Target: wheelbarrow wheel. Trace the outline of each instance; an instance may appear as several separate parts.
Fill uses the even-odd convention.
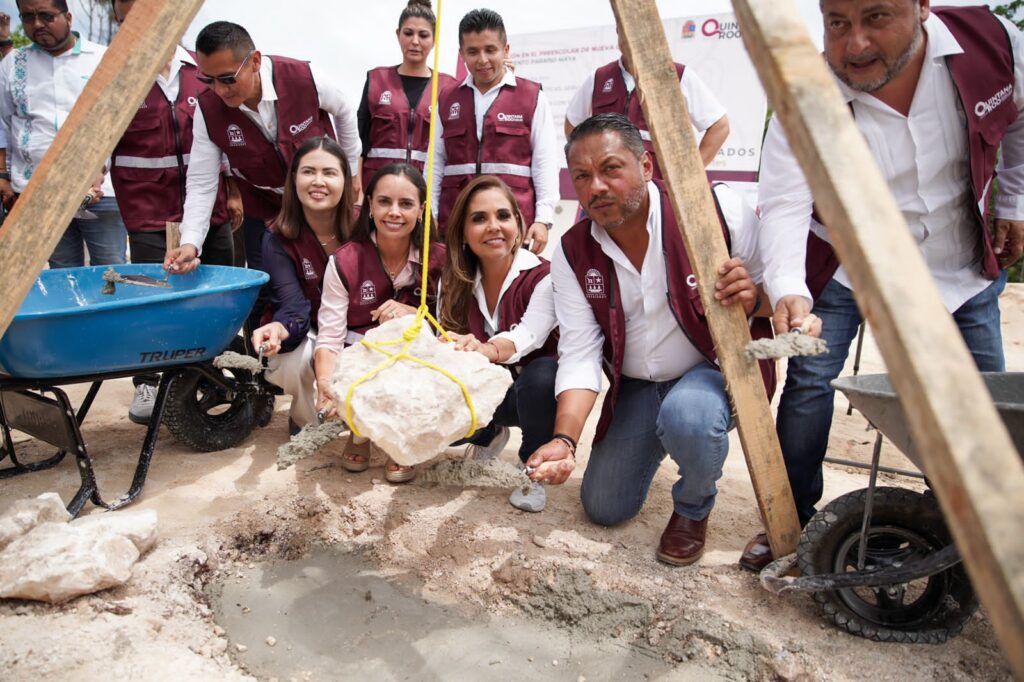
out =
[[[876,641],[937,644],[957,635],[978,607],[978,601],[962,563],[938,574],[904,583],[877,587],[863,587],[817,592],[812,596],[825,616],[847,632]],[[910,564],[949,545],[952,540],[935,499],[904,488],[878,487],[875,491],[871,524],[868,534],[865,569]],[[860,490],[839,497],[820,510],[805,527],[797,551],[798,565],[804,576],[856,571],[867,490]]]
[[[255,397],[249,393],[240,391],[229,394],[197,370],[186,370],[173,380],[169,388],[163,423],[178,441],[200,452],[215,452],[236,446],[252,432],[257,424]],[[239,383],[252,381],[251,373],[240,369],[224,369],[225,374],[232,377]],[[237,352],[245,352],[241,337],[236,337],[228,349]]]

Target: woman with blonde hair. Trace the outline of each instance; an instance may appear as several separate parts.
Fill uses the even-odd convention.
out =
[[[539,447],[558,435],[553,433],[556,409],[555,378],[557,367],[557,334],[549,262],[522,248],[524,232],[523,219],[511,190],[501,179],[483,175],[470,182],[459,195],[451,213],[447,233],[447,263],[439,292],[439,320],[454,338],[457,349],[480,353],[493,363],[505,365],[516,379],[490,423],[469,438],[468,456],[484,459],[498,456],[508,442],[510,425],[523,430],[519,456],[523,463]],[[546,501],[544,489],[536,482],[512,492],[510,504],[525,511],[542,512]]]

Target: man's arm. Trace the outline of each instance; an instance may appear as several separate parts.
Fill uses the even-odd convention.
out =
[[[339,144],[343,149],[351,171],[355,173],[358,166],[362,150],[357,117],[357,110],[341,90],[317,71],[311,69],[318,93],[321,109],[332,115]],[[358,195],[361,191],[360,183],[357,176],[353,175],[353,183]]]
[[[201,107],[196,106],[193,120],[193,141],[186,181],[186,195],[181,228],[181,247],[168,251],[163,264],[168,271],[178,274],[190,272],[198,266],[197,260],[210,227],[210,223],[219,188],[222,152],[210,139]]]
[[[812,299],[806,284],[806,245],[813,206],[813,197],[801,169],[788,144],[780,123],[774,117],[769,125],[763,149],[759,188],[759,210],[761,217],[756,248],[764,265],[764,288],[776,313],[774,319],[776,331],[781,333],[800,326],[811,309]]]
[[[709,166],[714,160],[730,133],[729,121],[727,116],[723,116],[705,131],[698,148],[702,160],[705,167]]]
[[[592,115],[592,99],[595,76],[595,72],[591,72],[574,94],[566,108],[564,124],[564,130],[567,138],[575,127]]]
[[[1024,37],[1019,29],[1011,22],[1001,19],[1009,35],[1014,57],[1014,102],[1018,110],[1018,118],[1009,127],[1002,141],[998,170],[999,188],[995,205],[995,230],[993,244],[1000,266],[1007,269],[1019,259],[1024,249],[1024,116],[1019,115],[1024,112]]]
[[[685,98],[692,123],[697,130],[704,133],[699,145],[699,151],[705,167],[712,162],[729,135],[730,129],[726,109],[714,94],[699,77],[694,67],[687,67],[680,81],[680,88]]]
[[[534,223],[528,227],[526,239],[530,244],[530,250],[536,253],[542,252],[549,238],[547,224],[552,223],[559,196],[559,176],[562,155],[559,151],[549,104],[544,92],[540,90],[532,122],[531,135],[532,154],[531,171],[536,196]]]
[[[603,334],[571,268],[559,244],[552,258],[551,276],[554,293],[555,309],[560,328],[559,347],[559,364],[556,379],[557,407],[555,433],[565,435],[578,442],[586,420],[592,410],[601,387],[601,377]],[[575,466],[573,454],[563,440],[554,438],[530,456],[527,465],[538,470],[530,476],[533,480],[559,484],[566,480]]]
[[[445,171],[447,158],[445,145],[443,137],[443,126],[439,115],[435,111],[434,164],[433,177],[430,189],[431,209],[436,216],[440,209],[440,199],[442,182]]]

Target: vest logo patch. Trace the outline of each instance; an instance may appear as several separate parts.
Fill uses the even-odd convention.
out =
[[[297,135],[301,133],[311,126],[314,120],[313,115],[306,119],[306,120],[299,124],[290,126],[289,131],[292,135]]]
[[[603,85],[602,90],[603,93],[608,93],[612,92],[614,85],[614,78],[608,78]]]
[[[313,280],[318,279],[313,265],[309,259],[304,257],[302,260],[302,266],[304,275],[307,280]]]
[[[1013,84],[1008,84],[1002,89],[987,100],[978,102],[975,106],[974,112],[979,119],[983,119],[1011,97],[1013,90]]]
[[[604,277],[597,269],[591,269],[587,271],[585,278],[585,294],[587,298],[607,298]]]
[[[456,102],[451,105],[449,111],[448,120],[456,120],[460,118],[461,108],[460,103]]]
[[[524,123],[524,116],[521,114],[515,114],[497,113],[497,120],[501,122],[509,122]]]
[[[237,147],[246,146],[246,142],[241,128],[235,124],[230,124],[227,129],[227,135],[230,146]]]
[[[138,109],[140,109],[140,110],[149,108],[147,103],[148,102],[144,101],[139,105]]]
[[[194,108],[198,105],[198,101],[197,97],[193,96],[191,96],[187,98],[187,102],[190,107]]]
[[[369,280],[363,282],[360,288],[360,302],[365,305],[374,303],[377,299],[377,294],[375,286],[373,282]]]
[[[385,90],[381,95],[379,102],[380,105],[391,105],[392,99],[392,92],[389,90]]]
[[[686,284],[691,288],[697,288],[698,282],[696,277],[694,274],[690,274],[686,279]]]

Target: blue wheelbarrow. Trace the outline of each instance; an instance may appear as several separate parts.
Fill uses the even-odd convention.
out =
[[[877,485],[882,434],[928,475],[913,443],[901,405],[887,375],[845,376],[832,382],[880,433],[875,445],[867,488],[840,496],[819,510],[803,529],[796,554],[771,563],[761,572],[761,584],[774,593],[810,592],[825,617],[847,632],[874,640],[910,643],[940,643],[958,634],[977,609],[978,600],[933,493]],[[1019,453],[1024,453],[1024,373],[985,373],[981,374]],[[800,568],[801,577],[786,576],[795,565]]]
[[[82,483],[67,509],[76,516],[88,501],[112,511],[133,501],[143,489],[161,423],[179,440],[197,450],[208,452],[228,448],[240,442],[258,425],[268,424],[273,409],[274,391],[250,371],[216,369],[211,362],[227,348],[245,351],[239,332],[268,276],[255,270],[204,265],[189,274],[167,278],[159,264],[43,270],[0,342],[0,460],[9,459],[9,466],[0,469],[0,479],[54,467],[71,451],[76,459]],[[112,502],[104,501],[97,486],[92,460],[80,429],[104,380],[157,373],[161,375],[155,403],[130,490]],[[20,460],[11,431],[19,431],[57,448],[56,453],[44,460],[27,463]],[[92,384],[76,411],[61,386],[83,383]]]

